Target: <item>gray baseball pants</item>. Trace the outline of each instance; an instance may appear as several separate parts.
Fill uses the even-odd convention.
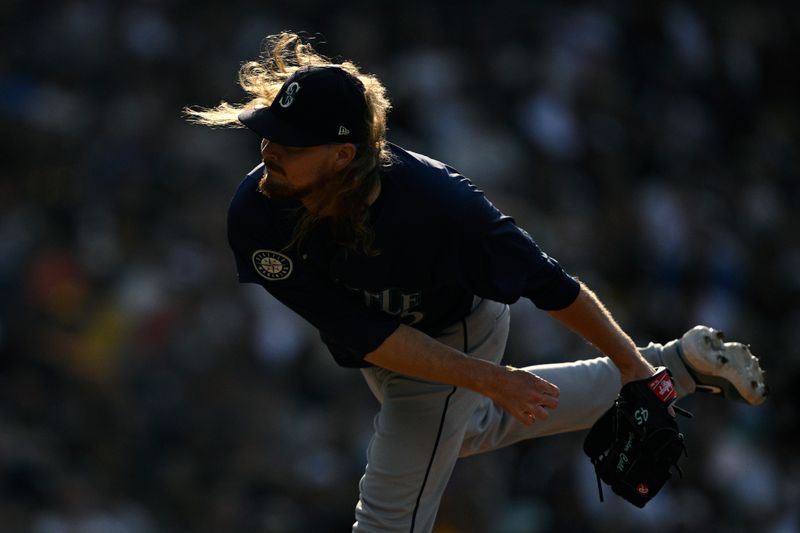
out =
[[[469,390],[415,379],[377,367],[362,369],[370,388],[382,406],[374,421],[374,433],[367,449],[367,466],[359,485],[360,495],[355,512],[354,533],[429,533],[432,529],[442,495],[458,458],[498,449],[526,439],[589,428],[612,403],[620,389],[620,372],[606,356],[585,361],[531,366],[525,369],[557,385],[560,390],[559,405],[546,420],[537,421],[531,426],[525,426],[485,397]],[[494,301],[476,299],[471,315],[441,333],[437,340],[478,358],[499,363],[503,355],[508,335],[510,314],[508,306]],[[652,344],[640,349],[647,360],[655,366],[667,366],[672,372],[680,396],[694,390],[694,383],[681,362],[676,350]]]

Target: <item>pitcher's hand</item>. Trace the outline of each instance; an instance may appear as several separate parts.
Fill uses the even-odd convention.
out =
[[[497,367],[496,377],[492,381],[492,386],[485,394],[489,397],[498,405],[526,425],[531,425],[537,420],[546,420],[549,416],[548,409],[555,409],[558,405],[559,390],[557,386],[536,375],[526,371],[509,366]]]

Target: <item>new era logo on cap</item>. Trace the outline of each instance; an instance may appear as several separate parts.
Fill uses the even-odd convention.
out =
[[[367,106],[364,86],[360,80],[337,65],[302,66],[287,79],[269,107],[249,110],[240,114],[239,119],[243,124],[271,142],[288,146],[308,146],[345,142],[360,143],[367,139]]]

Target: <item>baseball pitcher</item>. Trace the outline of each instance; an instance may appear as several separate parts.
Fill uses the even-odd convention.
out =
[[[212,126],[245,126],[262,137],[260,163],[241,181],[228,210],[228,235],[241,282],[258,284],[314,325],[339,366],[359,369],[381,406],[375,421],[352,532],[431,532],[440,500],[457,459],[507,446],[522,440],[593,427],[584,445],[601,481],[636,505],[643,506],[667,480],[687,445],[677,426],[674,401],[703,388],[757,405],[767,393],[758,360],[741,344],[724,342],[720,333],[700,325],[667,345],[653,344],[639,350],[591,290],[572,276],[466,178],[448,165],[391,143],[385,137],[390,104],[382,83],[350,62],[333,63],[290,32],[271,37],[265,56],[242,67],[239,80],[251,99],[242,105],[223,103],[212,109],[186,108],[190,120]],[[604,356],[589,360],[516,368],[501,364],[509,329],[509,305],[524,297],[597,348]]]

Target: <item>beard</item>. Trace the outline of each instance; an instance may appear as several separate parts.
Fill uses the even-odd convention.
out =
[[[259,187],[259,188],[267,197],[277,199],[289,199],[300,200],[312,193],[317,188],[313,185],[302,187],[295,187],[283,181],[274,174],[270,174],[269,170],[265,168]]]

